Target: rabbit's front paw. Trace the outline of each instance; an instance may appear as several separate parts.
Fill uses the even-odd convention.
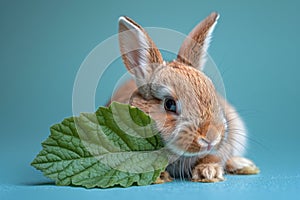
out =
[[[208,163],[206,164],[199,164],[196,166],[192,172],[192,181],[197,182],[206,182],[208,183],[213,182],[217,182],[224,181],[223,173],[224,174],[223,168],[220,164],[216,163]]]
[[[244,175],[257,174],[260,172],[259,168],[250,160],[246,158],[240,157],[232,157],[227,161],[226,166],[226,172],[232,174]]]
[[[163,172],[162,171],[159,177],[158,177],[154,183],[155,184],[159,184],[163,183],[170,182],[173,180],[169,173],[166,171]]]

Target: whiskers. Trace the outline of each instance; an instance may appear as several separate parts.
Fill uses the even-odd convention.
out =
[[[222,137],[221,144],[216,153],[221,159],[222,157],[223,162],[226,162],[230,157],[235,156],[243,156],[244,152],[249,149],[247,143],[251,143],[261,148],[265,148],[265,146],[260,142],[256,139],[248,135],[243,123],[235,110],[232,112],[228,112],[226,113],[229,118],[226,122],[227,130],[226,129],[227,135],[222,135]]]
[[[180,156],[176,161],[172,163],[168,166],[167,170],[171,175],[171,176],[177,180],[183,181],[190,180],[192,177],[192,171],[197,159],[196,157],[192,157]]]
[[[238,135],[245,138],[247,141],[261,148],[266,150],[267,148],[264,144],[264,143],[260,141],[256,138],[254,138],[247,133],[246,128],[242,128],[234,127],[232,126],[235,121],[238,120],[239,120],[240,116],[236,115],[235,117],[231,117],[231,119],[226,121],[226,124],[228,128],[228,131],[231,131],[233,134]],[[247,109],[238,109],[240,110],[236,111],[227,112],[228,115],[234,115],[237,113],[242,114],[243,116],[247,115],[248,117],[251,113],[252,115],[252,116],[256,113],[255,111]]]

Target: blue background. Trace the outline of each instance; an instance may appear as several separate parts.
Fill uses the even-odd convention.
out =
[[[116,199],[128,197],[132,199],[145,198],[151,199],[164,197],[174,199],[187,198],[223,198],[227,196],[233,199],[271,198],[276,199],[299,198],[300,180],[300,158],[299,110],[300,95],[298,86],[300,79],[299,72],[300,20],[299,3],[295,1],[219,1],[215,0],[205,1],[119,1],[5,1],[1,0],[0,5],[0,105],[1,112],[0,169],[0,199],[63,199],[68,198],[79,199],[83,198]],[[100,42],[117,33],[117,20],[120,15],[128,15],[144,26],[163,27],[173,29],[186,34],[201,20],[212,11],[219,11],[221,17],[214,33],[214,38],[209,52],[219,68],[223,76],[228,99],[237,107],[247,124],[250,134],[249,146],[247,156],[254,160],[261,169],[261,174],[254,176],[226,176],[227,180],[221,183],[207,184],[184,182],[175,182],[167,184],[138,187],[87,190],[79,187],[63,187],[55,186],[38,171],[31,167],[30,163],[41,148],[40,144],[49,134],[49,127],[53,124],[59,122],[65,117],[72,115],[72,90],[77,71],[86,56]],[[109,97],[114,79],[107,78],[107,84],[97,96],[96,106],[103,105]],[[109,78],[126,70],[120,62],[120,71],[113,71],[105,75]]]

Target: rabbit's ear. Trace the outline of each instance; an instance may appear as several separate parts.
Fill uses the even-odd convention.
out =
[[[150,77],[139,77],[144,76],[150,75],[149,72],[153,71],[152,67],[158,64],[162,64],[163,60],[162,56],[160,52],[143,28],[131,19],[127,17],[123,16],[119,18],[119,40],[120,50],[122,55],[123,61],[128,70],[135,76],[139,79],[147,79]]]
[[[202,70],[204,66],[206,59],[206,52],[209,46],[211,35],[214,29],[216,24],[219,17],[218,13],[213,12],[205,19],[196,26],[189,34],[182,44],[179,51],[177,58],[177,60],[200,70]]]

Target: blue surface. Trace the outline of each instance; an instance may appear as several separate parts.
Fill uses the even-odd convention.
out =
[[[129,1],[104,3],[96,1],[0,1],[0,90],[1,126],[0,155],[1,159],[0,172],[0,199],[80,199],[84,198],[115,199],[125,198],[136,199],[166,198],[179,199],[184,197],[220,199],[228,196],[232,199],[295,199],[299,198],[300,182],[300,164],[299,153],[300,149],[299,118],[300,92],[298,88],[300,81],[299,55],[300,37],[300,26],[299,1],[251,1],[243,3],[239,1],[214,1],[193,1],[189,2],[157,1]],[[161,185],[153,185],[142,187],[102,189],[86,189],[78,187],[63,187],[55,186],[39,172],[29,165],[35,156],[41,149],[40,143],[49,135],[49,126],[72,114],[72,94],[74,79],[81,63],[91,50],[102,41],[117,33],[117,20],[120,15],[128,15],[143,25],[170,28],[187,34],[195,25],[212,11],[218,11],[221,15],[209,52],[223,75],[228,99],[237,107],[247,124],[250,133],[248,156],[255,161],[261,169],[261,174],[254,176],[226,176],[227,180],[221,183],[207,184],[184,182],[177,182]],[[119,60],[115,62],[120,67],[106,73],[105,85],[100,83],[97,93],[96,107],[105,103],[113,87],[112,75],[117,77],[126,70]]]

